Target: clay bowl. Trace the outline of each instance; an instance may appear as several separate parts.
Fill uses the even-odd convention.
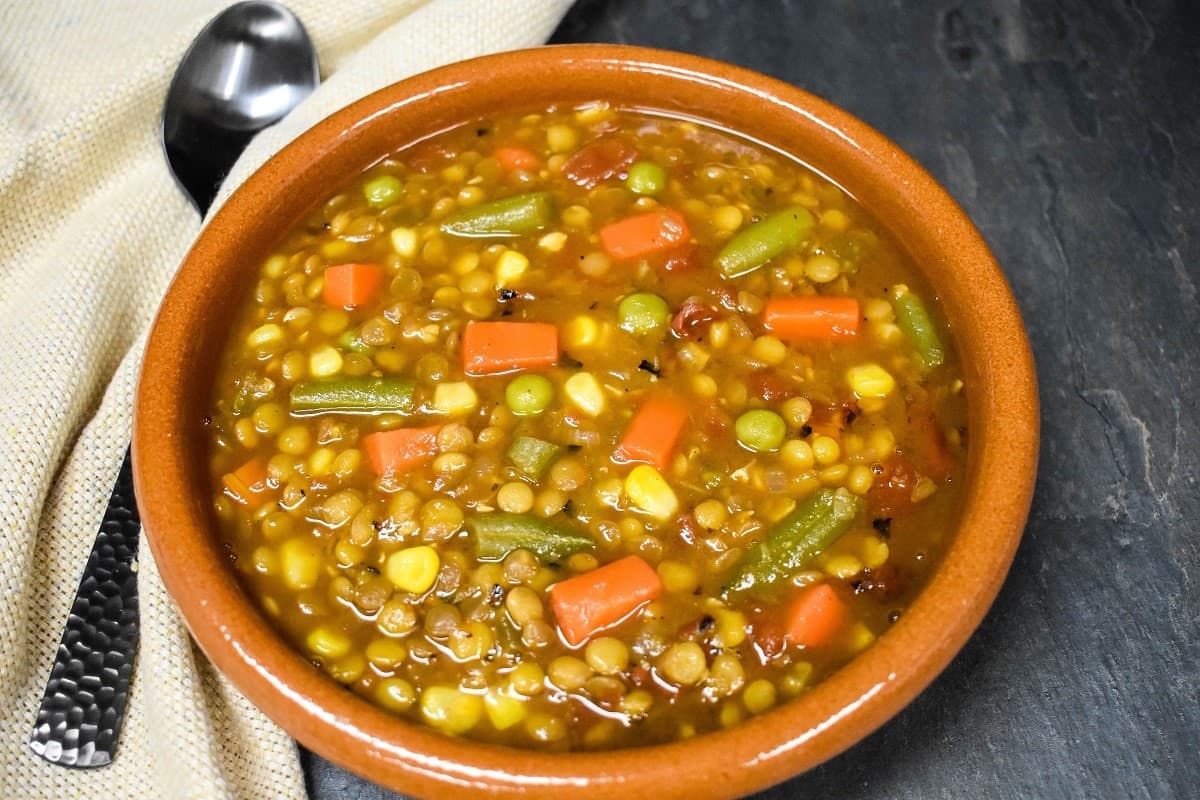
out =
[[[827,102],[765,76],[701,58],[638,48],[587,45],[515,52],[459,63],[403,81],[357,102],[314,127],[262,167],[213,218],[178,271],[149,338],[136,404],[133,465],[142,518],[159,571],[198,643],[218,668],[262,710],[308,748],[378,783],[421,797],[488,797],[656,798],[732,797],[756,791],[813,767],[862,739],[905,706],[944,668],[981,621],[1005,577],[1027,517],[1037,464],[1038,412],[1032,357],[1014,299],[990,252],[962,210],[922,168],[882,135]],[[971,436],[965,504],[958,530],[941,565],[911,608],[874,646],[806,695],[732,729],[673,744],[600,753],[549,755],[458,740],[400,721],[341,688],[290,648],[243,595],[217,541],[208,498],[202,425],[215,366],[234,309],[252,289],[257,268],[283,231],[348,177],[398,147],[449,126],[487,115],[597,99],[711,121],[797,156],[847,189],[885,224],[925,273],[943,303],[965,366]]]

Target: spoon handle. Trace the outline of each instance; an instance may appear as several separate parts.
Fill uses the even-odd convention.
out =
[[[140,521],[134,498],[130,454],[127,450],[78,588],[39,710],[29,746],[36,754],[53,763],[82,768],[105,766],[113,759],[125,710],[138,639],[137,555]]]

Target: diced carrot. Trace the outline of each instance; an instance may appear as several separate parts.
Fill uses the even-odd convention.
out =
[[[587,189],[593,188],[603,181],[618,175],[637,159],[637,150],[629,143],[619,137],[603,137],[583,146],[563,164],[562,173],[575,184]]]
[[[348,263],[331,266],[325,269],[323,295],[326,303],[335,307],[351,308],[367,304],[376,296],[382,286],[384,279],[384,270],[376,264]]]
[[[926,404],[922,403],[912,409],[911,415],[914,438],[914,454],[927,469],[929,476],[935,479],[944,479],[953,472],[955,461],[951,454],[944,434],[933,411]]]
[[[603,248],[612,257],[619,260],[640,258],[682,244],[690,238],[690,232],[685,219],[680,212],[669,208],[661,208],[623,219],[601,228],[599,234]]]
[[[499,147],[492,154],[505,172],[510,172],[516,170],[534,170],[540,166],[541,161],[534,153],[526,149],[518,147]]]
[[[828,340],[837,340],[855,337],[859,328],[861,317],[858,300],[851,297],[815,297],[791,297],[771,298],[763,309],[762,318],[766,329],[783,339]]]
[[[700,267],[702,263],[698,248],[693,244],[689,242],[662,252],[656,260],[655,266],[665,272],[671,273],[690,272]]]
[[[657,598],[662,590],[662,583],[655,569],[638,556],[629,556],[594,570],[557,583],[550,590],[550,601],[558,627],[565,641],[572,646],[578,646],[600,631],[620,622],[642,605]]]
[[[688,419],[688,408],[683,402],[672,396],[659,395],[648,398],[638,410],[613,454],[613,460],[619,463],[640,462],[648,463],[663,471],[667,468],[675,447]]]
[[[848,608],[828,583],[824,583],[810,589],[805,590],[795,599],[787,610],[785,620],[785,634],[792,645],[813,648],[830,644],[849,619]]]
[[[468,375],[477,376],[499,374],[524,369],[532,369],[554,365],[559,355],[557,327],[553,324],[528,322],[472,322],[466,326],[462,338],[462,353],[464,370]]]
[[[226,492],[232,499],[244,505],[248,505],[253,495],[266,491],[269,487],[268,482],[267,464],[261,457],[254,457],[233,472],[223,476],[222,482]]]
[[[919,477],[916,468],[910,460],[903,455],[895,454],[882,463],[882,469],[873,482],[868,494],[872,513],[880,517],[889,517],[903,515],[913,508],[912,491]]]
[[[362,444],[372,469],[377,476],[389,478],[423,464],[436,455],[438,450],[437,439],[441,426],[431,426],[419,428],[401,428],[374,433],[363,437]]]

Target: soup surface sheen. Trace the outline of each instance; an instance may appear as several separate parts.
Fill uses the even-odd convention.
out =
[[[736,724],[806,691],[869,645],[900,616],[929,575],[957,518],[966,443],[966,403],[956,355],[932,294],[897,246],[843,190],[775,151],[702,125],[595,105],[478,121],[401,150],[372,167],[281,236],[232,330],[207,420],[212,496],[221,536],[247,592],[294,646],[333,679],[385,709],[444,732],[526,748],[601,749],[670,741]]]

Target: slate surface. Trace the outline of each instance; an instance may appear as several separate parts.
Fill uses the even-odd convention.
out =
[[[1044,408],[1041,464],[1031,520],[1008,581],[986,621],[946,672],[900,716],[838,759],[760,795],[760,800],[791,798],[1183,798],[1200,796],[1200,549],[1198,496],[1200,363],[1200,1],[974,0],[964,3],[747,0],[582,0],[563,22],[555,42],[612,41],[681,50],[738,63],[799,85],[848,109],[890,136],[941,180],[979,226],[1013,285],[1033,340]],[[306,753],[305,762],[313,800],[398,800],[391,794]]]

